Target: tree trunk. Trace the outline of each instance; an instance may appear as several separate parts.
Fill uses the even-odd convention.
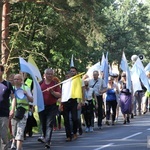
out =
[[[3,4],[2,1],[0,0],[0,43],[1,43],[2,28],[1,27],[2,27],[2,7],[3,7]],[[1,55],[1,46],[0,46],[0,55]],[[0,44],[1,45],[1,44]]]
[[[9,46],[8,48],[9,42],[9,37],[8,39],[9,35],[9,19],[10,7],[10,3],[9,5],[8,0],[5,0],[3,4],[2,11],[2,25],[1,29],[2,27],[1,38],[1,60],[2,64],[6,64],[7,62],[8,57],[9,53]]]

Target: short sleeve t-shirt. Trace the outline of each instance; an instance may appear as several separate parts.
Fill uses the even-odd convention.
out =
[[[0,117],[9,117],[9,109],[10,103],[9,102],[9,98],[12,93],[14,93],[13,87],[12,86],[10,82],[3,80],[5,81],[0,82]]]
[[[57,102],[57,98],[52,95],[50,91],[45,91],[44,93],[43,91],[44,104],[47,105],[51,105],[56,103]],[[42,91],[46,90],[46,89],[55,85],[57,84],[53,81],[52,80],[50,84],[45,84],[45,82],[44,80],[41,84],[41,87]],[[53,88],[53,91],[57,92],[61,92],[60,86],[57,86]]]
[[[89,87],[92,87],[94,90],[96,96],[97,96],[101,95],[99,93],[101,89],[102,91],[102,89],[107,87],[104,80],[99,78],[97,79],[99,80],[95,80],[93,79],[89,80]],[[93,88],[93,86],[94,86],[94,87]]]
[[[87,89],[89,90],[85,89],[85,99],[88,100],[92,100],[93,97],[94,89],[92,88]]]

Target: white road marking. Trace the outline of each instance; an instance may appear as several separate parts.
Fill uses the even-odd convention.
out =
[[[134,137],[143,133],[144,132],[140,132],[133,134],[129,136],[123,138],[120,140],[126,140],[130,138]],[[101,147],[94,149],[95,150],[100,150],[110,146],[114,145],[114,143],[109,143],[109,144],[101,146]],[[149,129],[150,129],[150,128],[149,127]]]
[[[120,139],[122,140],[125,140],[138,135],[141,134],[142,134],[142,132],[138,132],[138,133],[133,134],[124,138]]]
[[[109,143],[109,144],[101,146],[101,147],[94,149],[95,150],[100,150],[107,147],[111,146],[115,143]]]
[[[150,130],[150,128],[146,129],[149,130]]]

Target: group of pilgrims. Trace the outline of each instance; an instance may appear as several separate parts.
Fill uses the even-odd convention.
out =
[[[93,132],[95,128],[102,129],[104,124],[110,126],[110,125],[114,126],[117,122],[121,111],[123,118],[122,123],[125,124],[130,123],[130,118],[133,118],[138,115],[143,115],[150,111],[150,64],[143,70],[142,62],[138,56],[133,61],[133,68],[138,67],[137,69],[129,69],[124,53],[122,62],[125,67],[120,66],[123,71],[115,73],[110,72],[107,76],[105,70],[98,69],[99,63],[96,64],[90,71],[91,74],[86,73],[86,74],[82,76],[81,84],[82,92],[82,97],[81,99],[73,97],[66,100],[61,97],[58,98],[57,102],[59,102],[57,117],[58,119],[58,126],[56,123],[56,118],[54,119],[53,130],[61,129],[60,119],[62,114],[64,120],[64,124],[66,135],[66,143],[78,139],[78,134],[80,135],[84,132],[83,129],[85,129],[85,132]],[[66,79],[72,78],[78,74],[77,68],[72,65],[70,69],[66,74]],[[46,139],[46,136],[42,134],[42,136],[38,138],[38,141],[44,143]],[[64,89],[62,84],[62,95],[64,90],[68,90],[69,89]],[[143,74],[145,75],[144,77],[145,79],[143,81]],[[136,73],[135,70],[139,70]],[[106,68],[105,63],[104,68]],[[137,64],[140,62],[140,65]],[[141,72],[141,74],[138,73]],[[82,127],[85,126],[85,128]]]
[[[97,64],[89,69],[89,71],[80,78],[81,84],[82,98],[75,97],[71,97],[68,99],[63,99],[62,97],[64,90],[69,90],[63,88],[63,84],[61,84],[59,79],[55,75],[53,69],[49,68],[44,70],[43,79],[39,84],[43,95],[44,106],[43,110],[38,112],[40,123],[40,128],[41,136],[37,140],[42,143],[44,143],[45,148],[50,149],[53,130],[54,131],[62,128],[62,119],[63,119],[66,136],[65,142],[70,142],[75,140],[78,138],[78,134],[81,135],[84,133],[93,132],[95,128],[102,129],[104,124],[110,126],[110,125],[114,126],[118,121],[121,111],[123,118],[122,123],[125,124],[130,123],[131,118],[137,115],[143,115],[150,111],[150,62],[145,69],[140,58],[134,56],[134,60],[132,60],[133,65],[131,70],[128,66],[128,64],[124,54],[123,53],[122,61],[120,67],[122,71],[120,72],[109,72],[107,59],[103,60],[103,71],[102,68],[102,62]],[[12,136],[11,149],[22,150],[24,138],[26,138],[26,134],[32,137],[32,120],[37,127],[36,121],[34,117],[34,108],[35,106],[31,104],[34,100],[32,94],[33,94],[31,89],[33,84],[28,85],[25,81],[20,74],[17,74],[12,77],[8,79],[14,87],[12,93],[16,99],[13,100],[13,112],[11,109],[10,125],[10,129],[12,128],[13,131],[9,130]],[[68,72],[65,73],[66,80],[70,79],[74,80],[76,76],[79,77],[77,68],[75,66],[71,66]],[[18,119],[15,112],[20,104],[25,110],[23,117]],[[18,92],[21,96],[20,92],[21,87],[24,94],[23,98],[16,95]],[[4,100],[0,102],[0,106],[1,106],[4,101]],[[1,109],[0,112],[0,118],[5,116],[1,116]],[[8,143],[4,144],[6,150],[7,144]],[[5,86],[7,86],[7,82],[5,82]],[[1,69],[3,73],[4,70]]]

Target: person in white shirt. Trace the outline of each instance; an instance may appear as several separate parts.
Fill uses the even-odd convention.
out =
[[[94,92],[94,89],[90,87],[89,88],[89,84],[88,81],[84,81],[85,85],[85,89],[84,93],[85,97],[85,106],[84,110],[85,108],[84,115],[86,125],[86,129],[85,132],[93,132],[92,119],[94,115],[93,108],[94,107],[93,103],[93,99],[95,100],[96,106],[97,107],[98,107],[97,102],[97,98]]]
[[[106,92],[107,86],[105,82],[102,78],[99,78],[99,73],[96,69],[94,72],[93,70],[93,79],[89,80],[89,87],[91,87],[95,90],[94,91],[97,98],[98,106],[97,110],[98,108],[98,128],[101,129],[103,116],[103,104],[104,106],[103,97],[102,95],[104,95],[102,94]]]

